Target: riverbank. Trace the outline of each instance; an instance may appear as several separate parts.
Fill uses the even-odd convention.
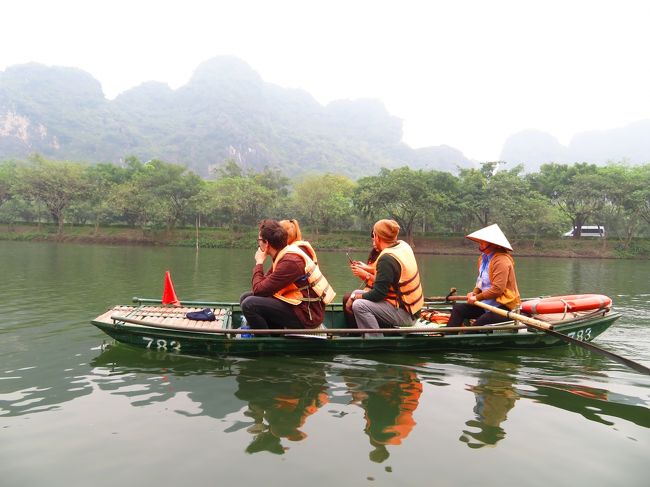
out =
[[[195,229],[185,228],[168,231],[163,229],[149,229],[145,230],[123,227],[66,226],[63,235],[58,235],[56,227],[52,225],[4,225],[0,230],[0,240],[80,243],[87,244],[163,246],[196,247],[203,248],[255,248],[257,235],[254,229],[229,230],[214,228],[203,228],[197,233]],[[578,240],[562,238],[552,239],[510,239],[516,255],[576,258],[650,258],[650,243],[645,239],[634,240],[626,250],[620,241],[613,239],[582,239]],[[467,255],[476,254],[476,245],[461,236],[418,235],[414,239],[415,253],[446,255]],[[367,252],[369,244],[368,235],[360,232],[339,232],[323,234],[305,231],[305,235],[318,249],[363,252]]]

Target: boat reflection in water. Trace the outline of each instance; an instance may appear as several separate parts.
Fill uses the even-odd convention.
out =
[[[336,355],[314,358],[277,356],[254,359],[201,359],[167,353],[151,353],[118,344],[92,360],[93,373],[86,378],[102,390],[128,398],[134,407],[164,403],[182,395],[192,401],[184,408],[174,407],[174,412],[186,416],[206,416],[228,422],[222,433],[246,432],[253,439],[243,436],[244,450],[250,454],[265,452],[281,455],[287,453],[292,443],[306,440],[305,426],[315,414],[320,414],[312,434],[346,416],[348,434],[364,431],[370,446],[368,459],[379,464],[389,459],[391,450],[415,438],[417,421],[438,421],[439,417],[418,409],[424,402],[423,392],[438,394],[430,388],[458,387],[459,393],[473,393],[475,403],[469,421],[463,411],[454,410],[453,416],[464,423],[459,441],[474,449],[497,445],[506,438],[506,421],[517,402],[523,407],[522,418],[531,413],[525,409],[532,402],[575,413],[589,420],[615,427],[615,419],[620,418],[650,428],[647,401],[608,390],[589,378],[604,368],[603,358],[592,356],[583,357],[568,350],[528,352],[524,355],[513,352],[500,352],[498,361],[491,355],[440,355],[414,357],[407,354],[385,354],[380,361],[373,357]],[[467,405],[463,395],[446,393],[456,405]],[[5,406],[9,414],[21,414],[20,404]],[[566,369],[586,372],[577,376],[574,384]],[[469,385],[464,386],[451,378],[454,374]]]
[[[324,367],[298,366],[292,371],[290,366],[281,360],[266,361],[262,369],[259,362],[254,360],[240,363],[237,378],[238,388],[234,396],[249,403],[244,415],[254,420],[252,424],[245,429],[255,437],[246,449],[247,454],[265,451],[282,455],[288,448],[281,440],[300,441],[308,436],[301,429],[308,417],[328,402],[326,377]]]
[[[506,433],[502,425],[507,419],[507,415],[520,397],[514,386],[516,378],[515,374],[517,366],[508,362],[492,362],[493,369],[481,373],[476,385],[467,388],[475,394],[476,405],[473,409],[476,417],[466,422],[466,426],[473,429],[464,430],[459,440],[466,443],[469,448],[480,448],[486,446],[493,446],[505,437]]]

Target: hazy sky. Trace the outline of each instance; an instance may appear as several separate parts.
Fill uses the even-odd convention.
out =
[[[82,68],[100,81],[107,97],[112,98],[123,91],[149,80],[166,82],[174,89],[187,82],[195,68],[203,61],[218,55],[234,55],[244,60],[267,81],[289,88],[303,88],[323,104],[335,99],[376,98],[383,102],[390,113],[404,120],[404,141],[414,147],[447,144],[480,161],[496,160],[508,135],[533,127],[550,133],[566,144],[575,133],[589,130],[617,128],[650,116],[650,1],[508,0],[385,1],[381,0],[209,0],[109,0],[21,0],[3,3],[0,21],[0,69],[29,61]]]

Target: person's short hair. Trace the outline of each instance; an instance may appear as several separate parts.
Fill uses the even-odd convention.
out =
[[[275,249],[280,250],[287,246],[287,238],[288,238],[286,230],[282,227],[278,221],[273,219],[265,219],[260,222],[259,227],[259,236]]]
[[[282,220],[278,223],[287,231],[288,237],[287,241],[289,245],[290,244],[296,241],[302,241],[302,236],[298,220],[294,219],[290,219],[286,220]]]

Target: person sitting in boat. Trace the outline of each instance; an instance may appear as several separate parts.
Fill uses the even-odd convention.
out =
[[[310,256],[295,245],[287,245],[287,233],[277,220],[267,219],[259,224],[258,248],[255,254],[255,264],[252,277],[252,291],[244,293],[240,299],[241,311],[252,329],[273,329],[288,328],[297,329],[318,327],[323,321],[325,306],[334,299],[335,293]],[[264,274],[264,264],[268,256],[272,259],[272,265],[268,272]]]
[[[350,263],[350,267],[353,274],[363,281],[364,287],[349,293],[345,293],[342,300],[343,308],[347,326],[349,328],[357,328],[357,324],[351,309],[351,308],[346,305],[352,294],[356,292],[363,293],[371,290],[374,283],[376,271],[376,261],[380,252],[373,246],[370,251],[366,263],[359,261],[353,261]]]
[[[345,305],[353,314],[359,328],[366,329],[388,328],[403,325],[412,325],[423,305],[423,293],[417,263],[412,248],[405,242],[397,239],[400,227],[396,221],[388,219],[376,221],[371,235],[374,247],[380,252],[376,262],[376,273],[372,289],[365,291],[355,290]],[[383,337],[381,333],[365,334],[370,337]]]
[[[507,310],[512,310],[519,306],[521,302],[514,269],[514,260],[510,253],[512,248],[509,242],[497,224],[493,224],[468,235],[465,237],[478,243],[481,254],[478,259],[478,275],[475,288],[468,294],[466,303],[454,303],[447,327],[461,327],[465,319],[476,319],[472,326],[480,326],[508,321],[502,316],[473,305],[477,301],[481,301],[487,304]]]
[[[287,220],[282,220],[278,223],[284,228],[287,233],[287,244],[289,245],[293,244],[299,247],[310,256],[314,263],[318,264],[318,260],[315,251],[310,243],[302,238],[302,235],[298,220],[294,219],[289,219]]]

